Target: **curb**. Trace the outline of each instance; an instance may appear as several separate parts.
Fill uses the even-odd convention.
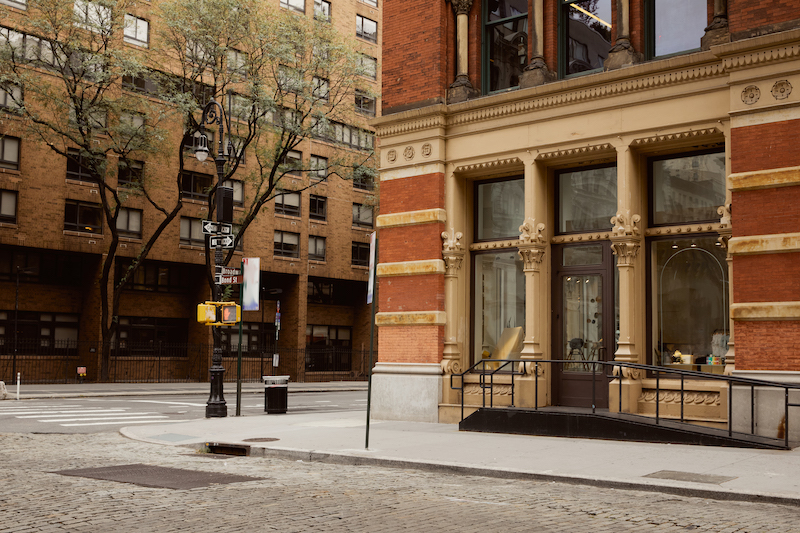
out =
[[[391,468],[420,470],[426,472],[505,479],[559,483],[625,490],[655,492],[680,496],[729,501],[775,504],[796,507],[800,507],[800,499],[765,493],[738,492],[688,487],[679,487],[665,484],[632,482],[613,479],[537,473],[500,469],[493,469],[449,463],[441,463],[377,457],[288,448],[266,447],[256,447],[249,444],[249,456],[352,466],[377,466]],[[178,445],[199,451],[207,448],[204,443]],[[230,443],[231,446],[241,447],[243,444]]]

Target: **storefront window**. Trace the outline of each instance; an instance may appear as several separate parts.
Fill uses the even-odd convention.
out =
[[[650,161],[650,170],[652,178],[652,224],[658,225],[717,220],[719,216],[717,212],[718,207],[725,203],[725,161],[724,152],[687,155],[675,157],[654,159]]]
[[[475,303],[474,308],[474,363],[486,358],[499,359],[517,359],[522,348],[522,341],[524,337],[525,305],[525,281],[522,262],[516,249],[499,252],[475,255],[474,282]]]
[[[520,232],[519,228],[524,221],[524,181],[521,177],[508,180],[477,183],[476,188],[476,203],[477,207],[475,236],[478,241],[519,237]]]
[[[558,233],[588,232],[608,230],[612,228],[610,220],[615,216],[617,208],[617,189],[616,166],[599,168],[562,171],[557,175],[558,205]]]
[[[728,288],[726,254],[718,244],[715,236],[699,236],[679,239],[653,240],[650,245],[653,295],[652,300],[654,364],[681,369],[698,370],[721,373],[723,368],[729,333],[728,326]]]

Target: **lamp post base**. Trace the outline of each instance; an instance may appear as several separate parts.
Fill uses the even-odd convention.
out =
[[[223,375],[225,371],[224,367],[219,364],[213,364],[210,370],[210,381],[211,387],[210,396],[207,402],[206,411],[206,418],[219,417],[227,417],[227,406],[223,396]]]

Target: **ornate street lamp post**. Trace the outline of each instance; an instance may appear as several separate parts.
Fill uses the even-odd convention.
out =
[[[226,191],[222,184],[224,176],[224,167],[227,160],[224,151],[223,108],[213,97],[204,108],[200,124],[200,135],[195,152],[196,159],[201,162],[205,161],[209,155],[208,139],[205,133],[205,124],[218,125],[218,147],[215,161],[218,180],[216,198],[216,221],[219,226],[232,222],[231,206],[226,204],[232,200],[232,189]],[[225,370],[222,364],[222,357],[221,334],[217,326],[212,326],[213,347],[212,364],[210,371],[210,394],[206,408],[206,417],[227,417],[227,408],[223,393],[223,375]],[[223,264],[223,247],[221,239],[217,239],[214,248],[214,257],[215,273]],[[220,287],[215,281],[213,288],[213,301],[220,301]]]

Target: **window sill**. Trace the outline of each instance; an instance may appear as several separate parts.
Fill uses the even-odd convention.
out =
[[[85,187],[99,187],[97,183],[93,182],[86,181],[73,179],[69,178],[66,178],[65,181],[68,185],[69,184]]]
[[[365,271],[369,270],[369,266],[367,265],[351,265],[351,268],[358,270],[365,270]]]
[[[68,236],[85,237],[89,237],[98,239],[102,239],[104,238],[103,234],[94,233],[90,232],[84,232],[72,230],[63,230],[63,235]]]
[[[290,215],[279,213],[275,213],[275,217],[277,218],[281,218],[290,220],[294,220],[298,221],[302,219],[300,215]]]
[[[295,257],[277,256],[273,255],[273,259],[276,260],[292,262],[297,262],[299,261],[299,257]]]
[[[5,222],[0,222],[0,228],[14,229],[18,229],[18,225],[17,223]]]
[[[142,239],[143,238],[139,237],[120,236],[119,239],[120,242],[129,243],[142,243]]]
[[[181,249],[194,250],[205,251],[205,246],[203,245],[200,246],[196,245],[192,245],[181,243],[179,245],[180,250]]]
[[[145,42],[124,39],[124,43],[139,48],[143,48],[145,49],[149,48],[149,43]]]
[[[370,227],[364,226],[354,225],[350,227],[352,228],[350,229],[360,231],[365,231],[369,232],[374,231],[374,226],[368,226]]]
[[[309,260],[309,264],[318,265],[327,265],[327,261],[326,260],[310,259]]]
[[[190,198],[181,198],[181,201],[186,203],[204,206],[207,206],[207,200],[201,200]]]
[[[8,169],[4,168],[0,168],[0,174],[7,174],[11,176],[21,176],[21,172],[18,170]]]
[[[310,224],[314,224],[327,225],[328,224],[327,220],[319,220],[311,218],[309,218],[309,222]]]

